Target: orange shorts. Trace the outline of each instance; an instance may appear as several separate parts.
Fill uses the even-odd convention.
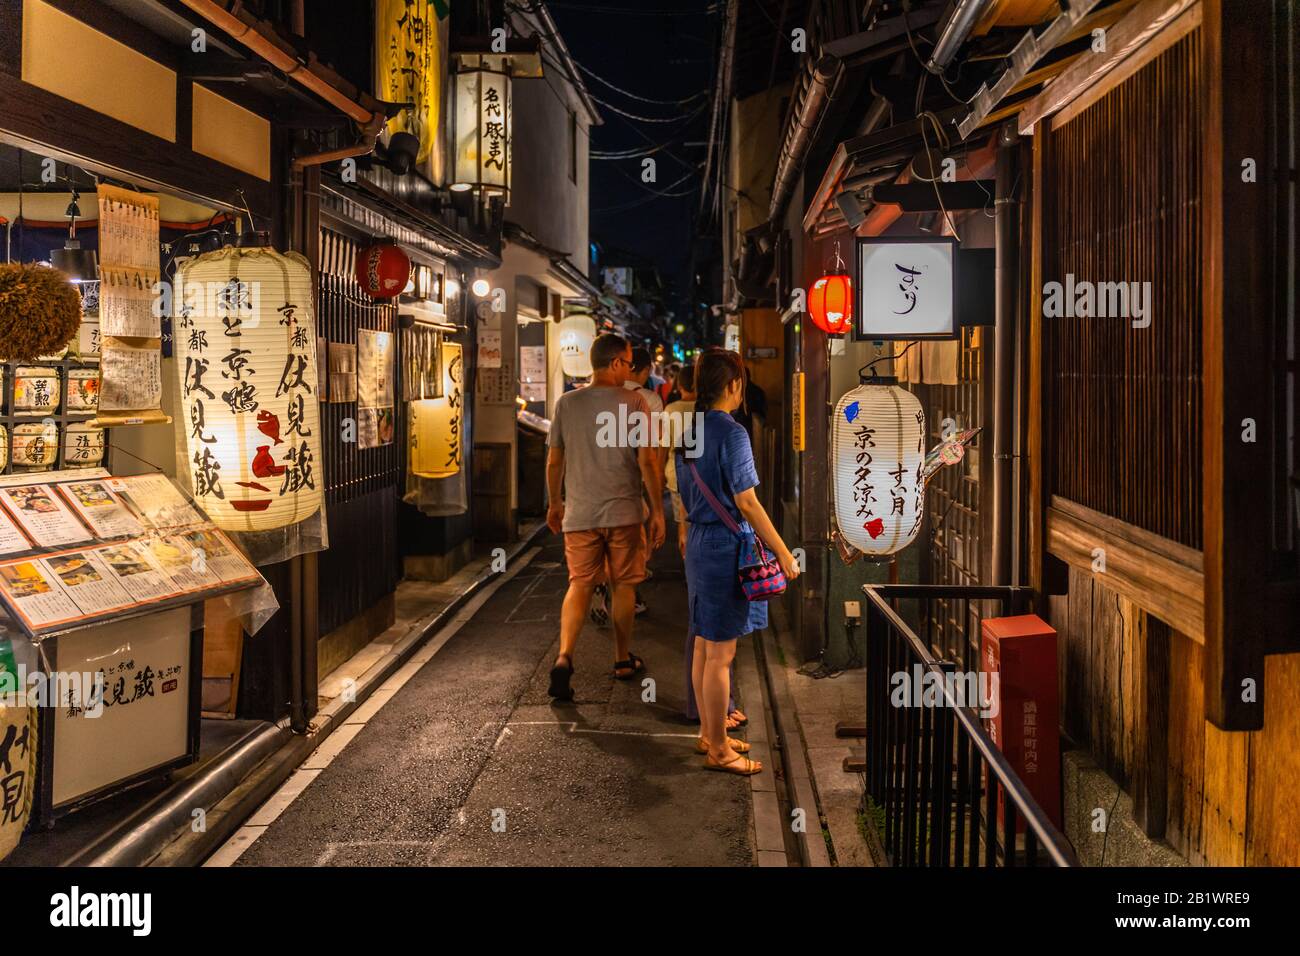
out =
[[[614,584],[638,584],[647,577],[647,540],[643,523],[609,528],[603,528],[569,532],[564,533],[565,555],[571,583],[595,585],[607,582]]]

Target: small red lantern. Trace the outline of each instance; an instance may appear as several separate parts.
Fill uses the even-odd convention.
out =
[[[815,282],[809,294],[808,311],[815,325],[826,333],[839,335],[847,332],[852,328],[853,312],[852,285],[850,275],[835,273],[823,276]]]
[[[410,279],[411,265],[410,260],[400,248],[392,244],[377,244],[358,251],[356,262],[356,279],[361,288],[373,298],[388,299],[400,294],[406,287]]]

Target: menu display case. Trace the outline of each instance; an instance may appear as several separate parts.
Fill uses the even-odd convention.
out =
[[[262,577],[238,549],[168,477],[158,473],[113,478],[105,469],[92,467],[35,474],[0,476],[0,601],[5,617],[0,624],[11,638],[26,637],[35,647],[48,685],[38,718],[38,767],[34,818],[46,825],[78,807],[197,759],[201,695],[203,601],[264,584]]]

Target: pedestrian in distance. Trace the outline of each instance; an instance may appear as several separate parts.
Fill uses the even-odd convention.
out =
[[[645,402],[652,415],[658,416],[663,410],[663,402],[657,393],[649,387],[652,365],[652,356],[646,347],[634,347],[632,351],[632,369],[624,383],[625,388],[638,394]],[[611,615],[609,605],[609,590],[607,585],[597,585],[590,611],[591,621],[602,627],[609,622]],[[634,612],[637,617],[647,612],[648,608],[638,589],[634,601]],[[653,576],[652,570],[646,567],[646,579]],[[656,453],[664,457],[664,449],[656,448]]]
[[[597,586],[608,583],[614,632],[614,677],[628,681],[645,670],[645,662],[630,649],[636,585],[646,578],[648,552],[662,545],[665,533],[659,453],[647,436],[637,444],[635,435],[615,435],[607,423],[635,421],[638,413],[648,420],[649,408],[638,392],[623,387],[632,369],[632,349],[624,337],[609,332],[596,338],[589,352],[594,373],[590,386],[562,395],[556,403],[548,440],[547,476],[548,502],[547,525],[554,533],[563,533],[569,584],[561,612],[560,648],[550,675],[549,696],[563,702],[573,698],[571,682],[577,640]]]
[[[761,772],[762,764],[747,757],[749,744],[729,737],[726,732],[731,687],[730,674],[738,639],[767,626],[767,603],[749,600],[739,584],[738,569],[742,544],[741,535],[729,528],[728,523],[738,526],[741,533],[758,533],[772,550],[788,582],[799,577],[798,564],[782,540],[754,491],[759,483],[748,433],[731,415],[744,401],[745,374],[739,355],[724,349],[711,349],[698,357],[695,370],[696,409],[704,412],[703,435],[697,438],[699,457],[687,458],[682,450],[675,451],[678,487],[689,524],[685,558],[690,626],[694,638],[692,682],[701,717],[701,735],[697,743],[707,769],[746,775]]]

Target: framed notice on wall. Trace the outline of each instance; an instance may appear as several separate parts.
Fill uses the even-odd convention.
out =
[[[859,339],[871,340],[956,338],[959,333],[956,306],[956,239],[951,237],[861,237],[856,240],[856,264],[857,268],[855,336]]]

